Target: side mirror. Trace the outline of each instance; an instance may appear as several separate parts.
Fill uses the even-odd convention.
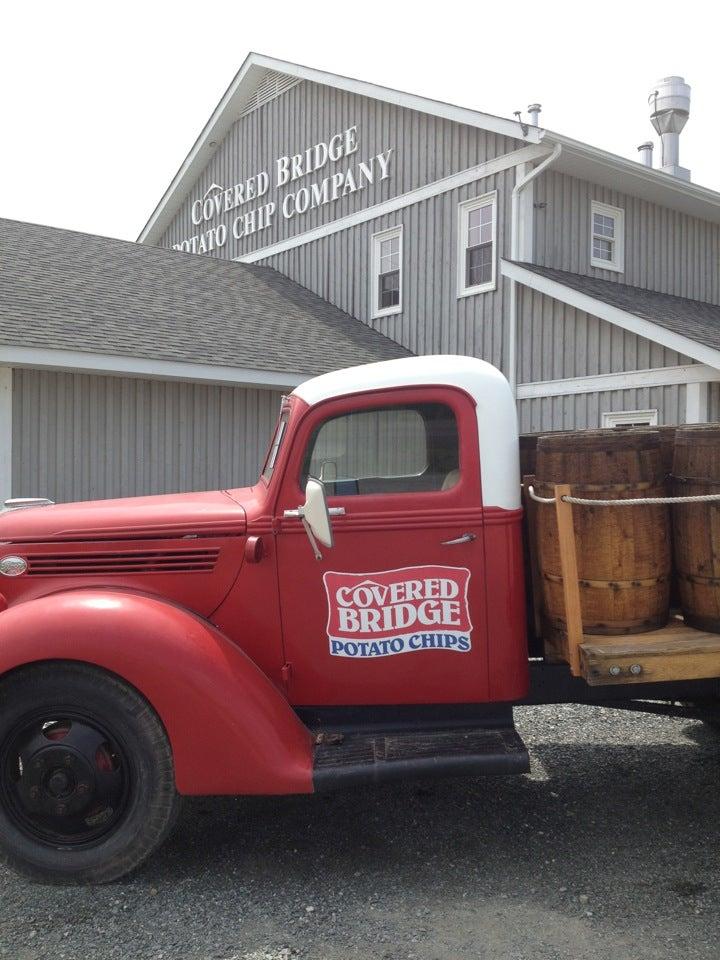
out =
[[[317,541],[328,547],[332,547],[334,542],[330,518],[331,512],[327,504],[324,485],[319,479],[309,478],[306,484],[305,492],[306,498],[305,503],[296,509],[288,509],[284,511],[284,517],[300,519],[306,532],[312,548],[315,559],[319,560],[323,558],[318,547]],[[333,508],[333,513],[340,515],[344,514],[344,508]]]
[[[300,516],[320,543],[329,548],[333,546],[334,541],[324,484],[315,478],[308,478],[305,490],[306,499],[304,504],[300,509]]]

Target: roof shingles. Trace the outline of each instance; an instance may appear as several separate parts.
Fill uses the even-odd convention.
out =
[[[518,266],[629,313],[709,347],[720,350],[720,305],[674,296],[616,282],[522,262]]]
[[[411,355],[408,350],[270,268],[193,255],[124,241],[0,219],[0,344],[240,367],[263,371],[314,375],[347,366]]]

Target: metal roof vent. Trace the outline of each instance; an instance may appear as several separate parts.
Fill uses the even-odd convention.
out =
[[[530,117],[530,121],[532,126],[539,126],[539,115],[542,109],[541,104],[537,103],[533,103],[528,106],[527,110]]]
[[[661,169],[665,172],[686,181],[690,181],[690,170],[679,166],[679,136],[689,118],[691,88],[681,76],[670,76],[660,80],[647,98],[652,111],[650,119],[662,142],[662,152]]]
[[[641,156],[641,161],[644,166],[652,168],[653,166],[653,152],[654,146],[651,141],[646,141],[637,148]]]

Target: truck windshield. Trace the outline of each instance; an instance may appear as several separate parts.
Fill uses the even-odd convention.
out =
[[[268,452],[261,476],[266,482],[270,481],[287,425],[289,416],[289,412],[285,410],[281,413],[271,445]]]

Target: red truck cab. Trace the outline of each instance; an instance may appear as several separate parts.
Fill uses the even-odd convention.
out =
[[[391,361],[333,373],[308,381],[284,399],[262,474],[252,488],[48,506],[11,503],[0,516],[0,848],[9,863],[36,878],[98,882],[117,878],[142,862],[171,830],[180,795],[308,793],[355,782],[425,774],[525,772],[528,754],[513,725],[512,705],[527,699],[531,682],[527,640],[516,411],[507,380],[491,365],[468,357],[432,356]],[[577,684],[563,672],[558,692],[535,699],[578,699]]]

